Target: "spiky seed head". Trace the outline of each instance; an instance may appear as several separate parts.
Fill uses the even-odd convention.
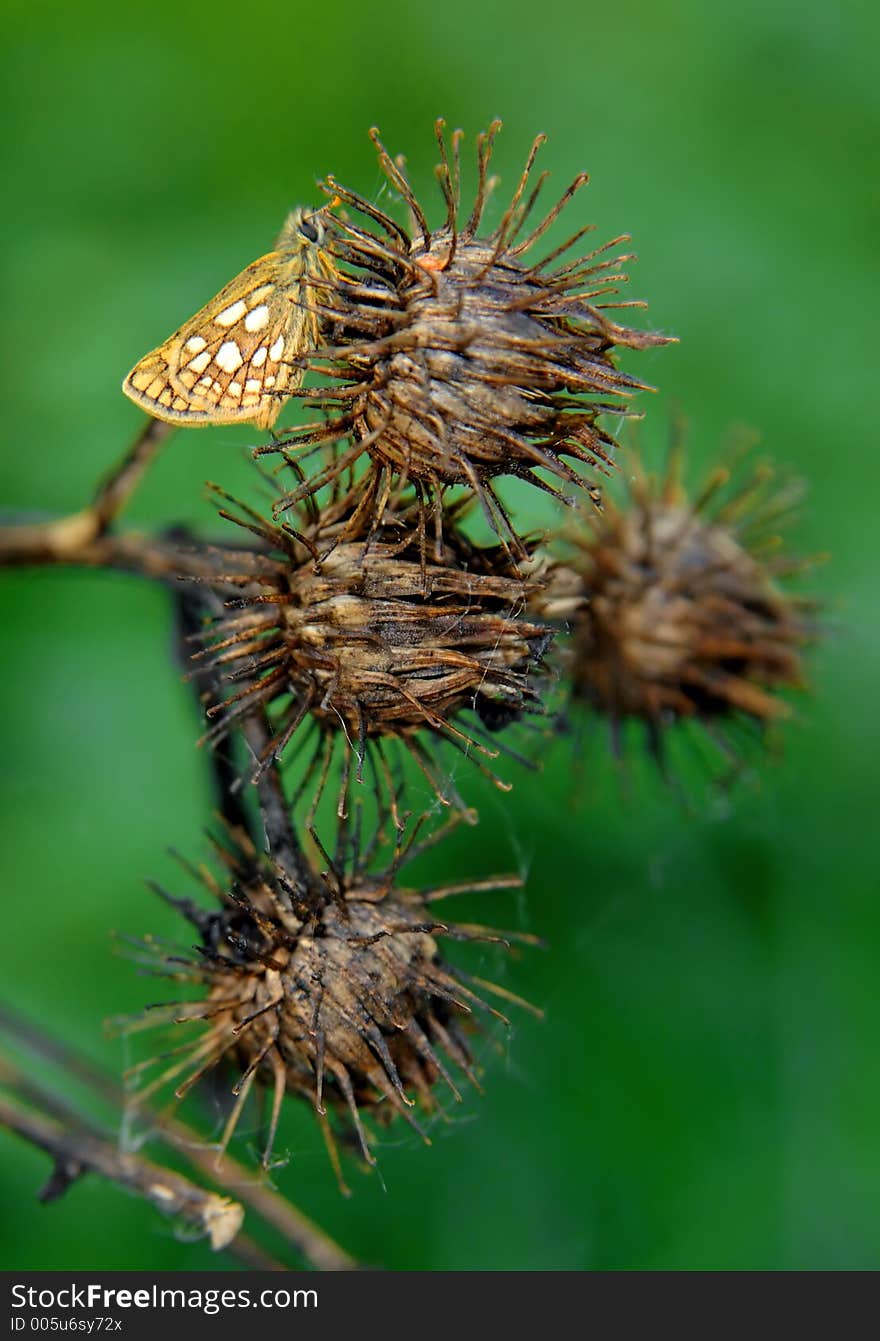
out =
[[[244,565],[237,593],[209,630],[200,662],[223,672],[228,690],[226,700],[212,705],[210,739],[219,739],[249,713],[270,710],[276,730],[268,754],[258,762],[258,771],[287,749],[300,727],[315,726],[321,739],[339,743],[359,778],[371,743],[395,739],[415,754],[442,793],[424,738],[443,738],[483,761],[497,756],[484,733],[542,709],[540,664],[553,630],[525,613],[530,591],[503,545],[479,546],[469,541],[453,516],[447,515],[440,549],[419,536],[416,511],[398,498],[389,500],[365,537],[351,541],[352,508],[361,508],[362,495],[301,519],[298,531],[238,511],[224,514],[258,532],[262,545],[259,557]]]
[[[216,847],[225,868],[219,879],[203,867],[195,873],[217,902],[215,909],[157,890],[197,928],[201,943],[191,956],[172,955],[155,946],[153,970],[202,988],[200,998],[153,1008],[153,1024],[201,1022],[199,1038],[136,1068],[137,1075],[159,1070],[140,1090],[141,1100],[175,1082],[177,1097],[183,1097],[201,1077],[222,1063],[231,1063],[237,1076],[221,1146],[230,1141],[254,1083],[273,1094],[264,1160],[270,1159],[284,1094],[304,1096],[323,1119],[332,1110],[356,1137],[368,1162],[374,1162],[363,1114],[380,1123],[400,1114],[427,1140],[413,1109],[435,1110],[438,1081],[457,1102],[461,1097],[454,1071],[477,1083],[467,1037],[474,1011],[505,1019],[467,985],[466,975],[442,962],[437,938],[501,940],[492,929],[437,921],[430,903],[460,889],[412,892],[394,887],[394,868],[375,878],[358,869],[327,882],[323,902],[305,896],[283,870],[259,856],[248,838],[240,832]],[[514,1000],[509,992],[480,980],[482,989]],[[507,878],[489,883],[502,887],[520,883]]]
[[[479,495],[498,533],[515,542],[515,536],[492,483],[502,475],[519,476],[544,487],[585,484],[580,468],[607,469],[615,439],[598,423],[602,413],[627,414],[631,394],[647,385],[617,367],[618,351],[667,344],[667,337],[626,327],[613,319],[612,310],[642,305],[614,300],[631,255],[618,253],[625,235],[569,260],[586,227],[537,261],[532,258],[534,248],[588,177],[582,173],[539,223],[531,217],[546,173],[531,187],[532,168],[544,136],[536,138],[514,195],[493,232],[479,232],[491,184],[488,172],[498,121],[478,141],[478,188],[469,218],[460,219],[459,131],[447,143],[442,122],[437,123],[441,160],[437,173],[446,205],[445,222],[433,230],[403,171],[372,131],[383,172],[411,210],[410,231],[358,194],[329,179],[326,190],[359,213],[357,224],[341,218],[329,229],[327,246],[338,268],[335,301],[325,312],[326,325],[337,333],[311,362],[331,377],[330,383],[307,392],[330,418],[295,433],[290,442],[305,447],[337,440],[342,450],[325,471],[290,493],[282,508],[366,452],[380,471],[404,476],[434,495],[448,485],[465,485]],[[586,482],[595,491],[595,475]]]
[[[583,514],[568,531],[566,560],[551,571],[532,605],[542,617],[567,619],[571,631],[568,664],[572,693],[609,719],[615,731],[626,718],[646,723],[654,750],[661,753],[663,729],[677,720],[691,718],[713,731],[736,719],[764,724],[790,711],[779,691],[803,685],[802,649],[816,634],[810,603],[787,592],[781,580],[806,565],[780,548],[777,527],[785,521],[801,490],[791,482],[780,486],[769,466],[714,470],[696,496],[689,497],[679,479],[680,453],[674,452],[664,479],[645,476],[636,458],[627,497],[619,505],[609,498],[602,516]]]

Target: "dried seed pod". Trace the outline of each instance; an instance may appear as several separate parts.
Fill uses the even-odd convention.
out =
[[[439,900],[466,890],[458,885],[416,893],[392,885],[400,859],[427,846],[397,852],[392,869],[371,878],[358,861],[345,874],[331,863],[324,900],[315,903],[313,886],[303,891],[281,868],[260,857],[245,834],[238,830],[215,848],[225,870],[219,880],[204,868],[192,872],[217,902],[214,911],[158,889],[197,928],[202,943],[191,956],[169,955],[164,947],[144,941],[148,965],[158,974],[206,989],[202,998],[157,1005],[132,1027],[198,1021],[204,1026],[198,1039],[133,1068],[141,1101],[175,1081],[179,1099],[223,1061],[240,1072],[231,1092],[236,1096],[219,1143],[225,1150],[255,1082],[273,1094],[264,1161],[270,1160],[285,1092],[310,1100],[323,1122],[334,1163],[339,1168],[326,1111],[341,1115],[355,1135],[367,1162],[375,1163],[362,1114],[382,1123],[399,1113],[428,1141],[414,1113],[416,1100],[427,1113],[436,1110],[435,1086],[441,1081],[456,1100],[462,1099],[449,1065],[477,1084],[467,1034],[474,1011],[506,1019],[467,984],[518,1002],[508,991],[444,964],[438,948],[438,937],[503,941],[494,929],[438,921],[431,908]],[[507,878],[475,883],[474,889],[516,887],[519,880]],[[519,935],[512,939],[535,944],[534,937]],[[144,1075],[157,1067],[159,1072],[144,1084]]]
[[[532,604],[543,618],[566,618],[571,630],[568,664],[572,693],[609,719],[616,744],[623,720],[639,719],[646,725],[654,754],[662,757],[662,729],[681,718],[695,718],[724,746],[723,727],[737,720],[763,724],[789,712],[778,690],[802,686],[802,648],[816,635],[809,602],[786,593],[777,581],[806,566],[780,549],[775,528],[785,520],[800,493],[798,485],[779,485],[767,465],[743,471],[738,481],[728,468],[715,469],[695,498],[689,498],[679,480],[680,452],[674,451],[664,479],[645,477],[637,461],[626,502],[620,507],[609,500],[601,518],[583,515],[579,528],[567,531],[568,561],[550,574]]]
[[[552,481],[581,486],[585,481],[572,464],[608,468],[614,438],[597,424],[601,413],[627,414],[627,398],[647,385],[615,366],[619,349],[644,349],[669,342],[667,337],[626,327],[612,320],[610,310],[644,305],[612,301],[631,255],[610,254],[630,238],[624,235],[572,260],[564,257],[590,229],[584,227],[537,262],[527,257],[588,177],[581,173],[560,199],[529,232],[526,227],[547,173],[529,190],[534,161],[545,136],[536,138],[512,199],[494,232],[477,235],[492,182],[487,174],[498,121],[478,141],[478,185],[473,209],[465,222],[460,222],[459,131],[453,133],[449,154],[442,121],[436,127],[442,162],[436,172],[447,208],[444,223],[433,231],[402,169],[371,131],[382,170],[409,207],[413,221],[411,233],[366,199],[329,178],[327,192],[363,215],[365,226],[340,219],[330,226],[326,245],[337,267],[335,303],[323,311],[332,346],[310,357],[310,366],[331,375],[330,384],[304,392],[329,418],[295,432],[285,445],[310,447],[333,442],[341,449],[324,471],[291,492],[279,505],[283,508],[326,483],[366,451],[382,477],[402,475],[433,498],[447,485],[465,485],[479,496],[498,535],[515,544],[516,536],[492,484],[500,476],[514,474],[553,492]]]
[[[229,693],[208,710],[214,720],[207,737],[215,742],[250,714],[269,709],[275,730],[267,752],[257,762],[257,774],[284,752],[300,726],[317,728],[311,791],[318,798],[337,742],[345,756],[339,811],[344,814],[353,762],[359,779],[369,756],[374,779],[391,779],[381,742],[396,739],[412,754],[442,801],[447,791],[421,735],[425,732],[452,742],[479,761],[496,758],[498,750],[486,743],[486,732],[541,709],[539,667],[553,630],[525,615],[529,591],[503,546],[477,547],[466,538],[454,518],[447,518],[442,545],[428,556],[414,516],[417,510],[394,497],[364,539],[348,540],[361,499],[346,498],[302,518],[301,530],[275,525],[252,512],[222,514],[258,533],[264,547],[245,564],[239,577],[224,575],[223,582],[239,581],[239,593],[209,629],[201,660],[208,670],[223,672]],[[378,744],[378,757],[367,747]]]

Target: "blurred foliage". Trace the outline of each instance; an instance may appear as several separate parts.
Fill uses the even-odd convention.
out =
[[[597,222],[599,239],[629,229],[639,252],[631,295],[650,299],[650,319],[682,343],[641,357],[637,370],[663,389],[647,403],[646,450],[661,453],[673,412],[687,412],[694,471],[712,458],[731,423],[754,424],[770,453],[811,482],[799,544],[834,557],[811,581],[831,602],[832,635],[813,661],[814,696],[801,699],[783,747],[728,797],[715,793],[700,762],[681,756],[688,808],[636,757],[621,778],[599,730],[580,739],[577,771],[567,741],[555,741],[540,779],[521,774],[509,799],[469,783],[484,820],[433,855],[430,876],[522,868],[528,891],[478,911],[488,920],[535,929],[550,947],[491,970],[547,1011],[543,1024],[521,1015],[496,1054],[486,1045],[486,1097],[472,1095],[427,1150],[396,1127],[384,1139],[378,1176],[353,1175],[354,1198],[341,1200],[309,1113],[291,1112],[277,1185],[356,1255],[397,1268],[878,1267],[880,1092],[876,829],[877,647],[872,550],[877,413],[873,384],[880,207],[875,160],[880,118],[877,9],[786,0],[713,7],[694,0],[488,5],[337,4],[319,9],[217,0],[208,11],[160,0],[147,11],[88,0],[72,8],[6,1],[2,58],[4,114],[2,507],[18,514],[76,508],[135,433],[141,418],[117,389],[129,366],[269,244],[289,205],[318,201],[315,180],[328,170],[370,195],[381,183],[365,130],[375,122],[430,199],[436,114],[474,134],[495,114],[506,120],[494,163],[509,188],[536,131],[551,135],[543,160],[560,189],[585,165],[593,178],[566,223]],[[210,805],[194,710],[169,660],[170,616],[164,594],[118,575],[46,572],[3,574],[2,888],[8,911],[2,947],[2,995],[120,1071],[127,1051],[100,1023],[158,993],[110,948],[109,932],[178,931],[141,883],[147,874],[174,883],[166,846],[198,856]],[[0,1134],[0,1260],[6,1268],[221,1266],[203,1243],[183,1243],[150,1210],[89,1179],[48,1208],[35,1203],[46,1159]],[[203,480],[248,492],[250,429],[178,434],[134,502],[132,522],[211,521]]]

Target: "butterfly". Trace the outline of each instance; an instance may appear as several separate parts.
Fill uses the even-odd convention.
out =
[[[123,392],[155,418],[187,427],[249,421],[266,430],[273,425],[286,401],[301,382],[305,371],[291,362],[319,345],[318,305],[322,279],[332,283],[333,267],[325,248],[325,227],[317,213],[298,209],[289,214],[273,250],[249,265],[164,343],[141,359],[123,381]]]

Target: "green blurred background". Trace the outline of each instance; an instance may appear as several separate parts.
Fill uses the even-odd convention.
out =
[[[319,200],[315,180],[328,170],[369,195],[381,186],[366,128],[377,122],[392,150],[405,152],[419,193],[432,199],[433,118],[441,113],[472,136],[496,114],[505,118],[495,164],[508,190],[535,132],[551,136],[543,159],[559,189],[583,166],[593,179],[566,222],[634,233],[633,295],[650,299],[652,322],[682,344],[639,357],[636,370],[662,388],[647,406],[646,449],[660,453],[674,409],[689,415],[695,464],[711,460],[731,423],[754,424],[768,450],[811,482],[799,544],[834,557],[810,582],[831,604],[832,635],[812,661],[813,690],[784,734],[784,753],[724,800],[696,767],[684,780],[695,803],[687,810],[638,762],[623,783],[596,735],[586,742],[588,790],[578,804],[569,751],[558,741],[539,779],[521,773],[508,800],[467,782],[484,819],[422,867],[430,877],[515,867],[529,876],[526,894],[478,908],[486,919],[534,929],[550,946],[491,971],[547,1010],[543,1024],[521,1015],[497,1054],[486,1048],[486,1087],[426,1149],[396,1128],[382,1139],[379,1177],[352,1172],[353,1199],[340,1198],[309,1114],[289,1114],[278,1186],[362,1259],[399,1268],[877,1267],[880,1263],[880,905],[877,898],[877,644],[871,567],[876,535],[876,297],[879,224],[877,7],[749,0],[735,6],[659,2],[411,5],[168,4],[132,9],[86,0],[76,5],[3,5],[3,335],[2,506],[20,513],[76,509],[142,422],[117,387],[131,364],[269,244],[288,206]],[[121,576],[45,571],[2,576],[2,996],[119,1071],[129,1055],[101,1022],[158,994],[111,950],[109,932],[177,931],[142,883],[145,875],[173,880],[167,845],[198,855],[210,803],[193,708],[170,663],[170,616],[164,594]],[[137,1202],[88,1178],[52,1207],[35,1203],[46,1158],[0,1133],[0,1266],[87,1268],[229,1266]],[[130,522],[211,521],[205,478],[248,491],[247,428],[178,434],[132,506]]]

